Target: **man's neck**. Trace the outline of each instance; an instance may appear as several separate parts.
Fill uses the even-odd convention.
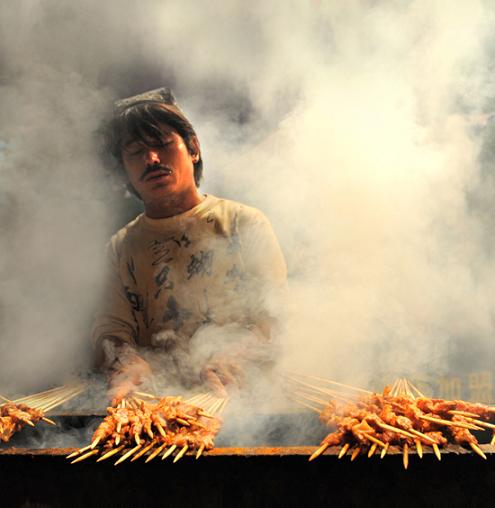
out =
[[[197,187],[193,190],[183,194],[175,195],[164,198],[162,200],[145,203],[145,216],[155,219],[166,218],[181,214],[197,206],[205,197],[198,192]]]

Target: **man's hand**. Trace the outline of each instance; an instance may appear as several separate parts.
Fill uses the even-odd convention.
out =
[[[110,378],[108,394],[113,406],[117,405],[122,399],[132,392],[147,379],[152,378],[152,372],[148,363],[137,355],[134,355],[131,360],[122,365],[119,369],[114,371]]]
[[[226,387],[239,389],[243,386],[244,380],[244,373],[239,363],[231,357],[219,355],[211,358],[201,371],[201,378],[215,393],[219,397],[225,398],[229,395]]]

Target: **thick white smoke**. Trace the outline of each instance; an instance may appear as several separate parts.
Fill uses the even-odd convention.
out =
[[[490,222],[480,222],[467,200],[483,184],[477,157],[483,136],[471,127],[469,119],[482,112],[490,96],[488,37],[494,17],[482,0],[454,2],[417,0],[404,2],[305,0],[297,2],[134,2],[85,0],[78,2],[20,0],[3,5],[0,20],[2,109],[0,139],[8,143],[0,168],[3,244],[0,255],[2,383],[26,380],[33,384],[71,370],[88,334],[90,317],[98,289],[104,243],[118,221],[110,190],[92,144],[92,134],[113,98],[171,84],[199,134],[206,164],[204,190],[260,207],[273,222],[289,262],[291,293],[286,315],[284,366],[366,384],[378,373],[418,373],[433,359],[435,369],[443,369],[446,343],[451,336],[484,341],[493,335],[492,313],[493,263],[486,255]]]

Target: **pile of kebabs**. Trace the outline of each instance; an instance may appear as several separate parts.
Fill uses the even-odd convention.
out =
[[[5,443],[9,441],[15,433],[21,430],[26,426],[34,427],[37,422],[42,421],[51,425],[56,425],[54,421],[45,416],[46,412],[69,400],[84,391],[85,385],[81,383],[80,384],[63,386],[14,400],[10,400],[0,395],[0,398],[6,402],[0,405],[0,440]]]
[[[108,415],[94,432],[91,444],[72,453],[67,458],[76,458],[70,463],[76,463],[93,456],[99,456],[96,462],[101,462],[115,455],[120,454],[115,466],[132,457],[131,462],[147,454],[146,462],[149,462],[162,453],[162,461],[176,452],[174,462],[180,460],[187,451],[196,452],[196,458],[200,457],[203,451],[213,449],[214,439],[221,426],[221,419],[214,414],[222,412],[227,399],[217,399],[208,394],[202,394],[186,401],[179,397],[168,396],[153,402],[134,397],[125,398],[117,407],[107,407]]]
[[[408,468],[410,448],[415,447],[419,456],[423,457],[423,446],[431,446],[437,458],[441,460],[440,449],[450,444],[455,444],[469,447],[484,459],[487,459],[472,431],[495,430],[495,408],[480,404],[457,400],[448,400],[427,398],[405,379],[398,380],[392,388],[385,388],[382,395],[328,380],[307,376],[294,375],[289,379],[298,386],[294,397],[297,402],[319,413],[321,422],[327,426],[336,429],[324,438],[320,446],[311,456],[309,460],[315,459],[331,446],[341,446],[339,459],[351,449],[351,461],[361,453],[367,453],[370,458],[380,446],[382,459],[391,445],[396,445],[402,449],[404,468]],[[321,386],[313,384],[317,381],[307,382],[311,378],[318,381]],[[320,399],[321,395],[327,395],[326,400]],[[495,433],[491,442],[495,444]]]

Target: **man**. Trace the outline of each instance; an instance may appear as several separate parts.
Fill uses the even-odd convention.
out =
[[[131,191],[144,202],[144,212],[114,235],[108,245],[109,279],[104,305],[93,326],[92,339],[102,365],[110,371],[111,396],[115,399],[123,397],[152,375],[163,374],[166,380],[188,387],[204,382],[224,397],[229,386],[241,386],[247,370],[270,363],[275,319],[270,310],[286,283],[286,264],[270,224],[260,211],[235,202],[201,194],[198,188],[202,175],[202,159],[199,141],[192,126],[177,105],[170,90],[163,88],[117,102],[112,119],[105,130],[106,146]]]

